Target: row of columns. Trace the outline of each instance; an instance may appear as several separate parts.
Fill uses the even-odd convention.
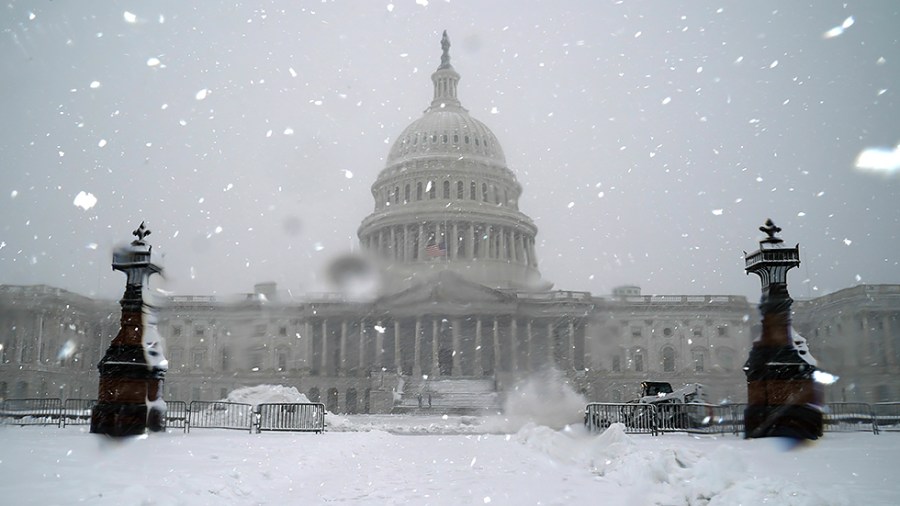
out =
[[[385,227],[363,238],[364,247],[394,261],[407,262],[427,259],[426,248],[433,241],[436,245],[444,244],[446,257],[450,260],[483,258],[504,260],[537,268],[533,236],[512,227],[499,225],[479,224],[471,222],[432,222],[410,226],[402,225]]]
[[[306,332],[309,337],[307,355],[310,368],[324,375],[337,374],[356,368],[361,371],[380,366],[407,374],[438,376],[483,376],[498,371],[526,371],[535,370],[549,363],[565,369],[579,369],[584,367],[584,331],[576,332],[576,324],[572,321],[560,323],[528,320],[524,321],[494,317],[474,317],[474,335],[463,336],[464,322],[471,320],[462,318],[418,317],[388,321],[360,322],[353,333],[349,321],[324,319],[317,322],[305,322]],[[408,361],[404,361],[404,349],[411,344],[413,348],[411,370]],[[332,343],[337,345],[337,350],[330,350],[329,336],[336,325],[340,329]],[[350,346],[356,346],[355,363],[348,364]],[[441,351],[451,353],[450,363],[442,364]],[[449,337],[442,326],[443,322],[449,322]],[[451,369],[449,374],[442,371],[442,365]],[[384,356],[385,350],[392,352],[390,356]],[[427,343],[428,353],[424,353]]]

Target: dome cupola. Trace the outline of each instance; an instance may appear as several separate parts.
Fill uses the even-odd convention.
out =
[[[431,77],[434,88],[433,99],[421,118],[414,121],[402,132],[391,147],[385,166],[372,186],[376,209],[361,224],[358,233],[362,249],[385,262],[386,270],[397,275],[389,277],[389,289],[401,289],[415,281],[442,271],[453,271],[472,281],[495,288],[508,289],[549,288],[549,284],[541,281],[534,252],[534,238],[538,231],[532,220],[517,209],[522,189],[513,172],[508,168],[500,143],[488,127],[470,115],[458,98],[459,75],[450,63],[450,41],[445,30],[441,42],[442,52],[440,65]]]

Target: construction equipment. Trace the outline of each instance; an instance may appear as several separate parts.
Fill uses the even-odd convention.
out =
[[[617,420],[623,422],[627,427],[652,430],[685,430],[702,426],[708,424],[711,416],[710,405],[706,403],[704,385],[696,383],[688,384],[674,391],[669,382],[643,381],[641,387],[639,397],[626,403],[615,405],[618,412],[614,413],[595,409],[591,413],[585,412],[585,425],[592,429],[604,429]]]

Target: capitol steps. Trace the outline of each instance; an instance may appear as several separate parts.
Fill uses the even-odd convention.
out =
[[[392,413],[403,414],[475,414],[489,412],[498,412],[502,410],[501,399],[495,388],[494,378],[473,378],[461,377],[424,380],[406,380],[399,402],[395,403]]]

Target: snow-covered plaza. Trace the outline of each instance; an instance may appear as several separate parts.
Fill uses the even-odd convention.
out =
[[[896,471],[900,462],[900,433],[830,433],[816,443],[792,448],[774,439],[746,440],[734,435],[700,436],[678,433],[657,436],[625,434],[619,424],[600,434],[589,434],[576,424],[559,430],[532,423],[506,434],[496,431],[511,420],[489,417],[464,417],[360,416],[330,419],[334,429],[322,434],[272,433],[255,434],[223,430],[172,431],[118,441],[87,433],[87,427],[0,427],[0,489],[4,504],[29,505],[105,504],[109,505],[340,504],[524,505],[531,504],[690,505],[816,505],[863,504],[868,506],[900,504]]]

